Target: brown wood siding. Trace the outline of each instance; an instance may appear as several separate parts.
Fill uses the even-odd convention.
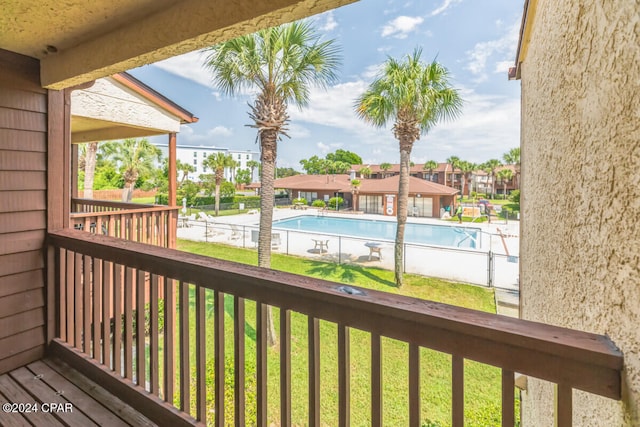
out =
[[[12,370],[43,356],[45,345],[45,327],[44,246],[47,214],[47,93],[39,86],[39,63],[35,60],[0,50],[0,373]]]

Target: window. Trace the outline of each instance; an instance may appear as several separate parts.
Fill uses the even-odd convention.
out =
[[[319,197],[318,196],[317,192],[307,192],[301,191],[303,192],[299,192],[299,197],[303,198],[308,201],[306,202],[311,202],[317,199]]]
[[[238,160],[241,160],[241,154],[238,154],[237,157]]]
[[[199,161],[195,158],[194,157],[193,164],[195,166],[197,166],[198,162]]]
[[[193,152],[193,156],[194,158],[197,157],[197,152]]]
[[[246,156],[246,160],[249,160],[250,159],[250,155],[248,153]]]

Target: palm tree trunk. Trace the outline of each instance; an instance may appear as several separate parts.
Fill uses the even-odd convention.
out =
[[[491,175],[492,179],[491,192],[491,197],[492,199],[495,198],[495,174],[493,171]]]
[[[125,182],[125,185],[123,189],[122,197],[122,201],[126,203],[131,203],[132,199],[133,190],[135,185],[135,181],[131,182]]]
[[[410,155],[412,143],[401,139],[400,144],[400,166],[399,187],[397,205],[397,230],[395,242],[394,257],[395,280],[398,288],[402,287],[403,283],[404,236],[408,213],[409,177]]]
[[[215,216],[218,216],[219,212],[220,194],[220,184],[217,180],[216,182],[215,189]]]
[[[258,267],[270,268],[271,252],[271,239],[273,215],[274,203],[274,187],[275,161],[277,153],[277,134],[275,130],[266,130],[261,133],[261,158],[262,166],[261,171],[260,224],[258,240]],[[275,345],[276,341],[276,336],[275,327],[273,321],[272,310],[269,305],[267,308],[267,343],[271,346]]]
[[[95,171],[97,150],[98,146],[98,142],[91,142],[87,144],[85,155],[85,167],[84,186],[84,190],[83,197],[89,199],[93,199],[93,190]]]

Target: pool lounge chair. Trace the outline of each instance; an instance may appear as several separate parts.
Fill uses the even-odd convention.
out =
[[[271,245],[272,249],[278,249],[281,245],[280,233],[272,233],[271,238]],[[251,241],[255,244],[256,248],[258,246],[259,234],[259,230],[251,230]]]
[[[205,222],[205,236],[213,236],[218,234],[222,234],[217,229],[216,231],[215,222],[215,218],[203,212],[199,212],[198,215],[199,220]]]
[[[231,224],[230,226],[231,230],[231,233],[229,237],[229,240],[234,241],[232,240],[237,240],[243,237],[243,233],[240,228],[236,225]]]

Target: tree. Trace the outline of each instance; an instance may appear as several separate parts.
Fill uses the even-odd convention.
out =
[[[247,163],[247,167],[249,167],[251,171],[251,182],[255,182],[254,176],[255,170],[255,169],[259,168],[260,164],[260,163],[254,160],[249,160]]]
[[[301,173],[297,171],[290,167],[278,167],[276,172],[277,176],[281,178],[298,175]]]
[[[386,178],[387,176],[387,172],[392,166],[390,163],[386,162],[379,164],[380,169],[383,171],[383,178]]]
[[[367,91],[356,100],[356,111],[359,117],[377,127],[383,127],[392,120],[394,137],[398,140],[400,152],[400,169],[397,216],[397,229],[394,254],[395,258],[395,278],[398,288],[403,284],[403,252],[404,234],[408,211],[409,177],[410,154],[414,143],[421,135],[426,133],[440,121],[457,117],[461,113],[462,101],[457,91],[450,86],[448,69],[435,61],[429,64],[421,62],[421,50],[417,49],[401,61],[389,58],[385,63],[382,71],[370,85]]]
[[[240,166],[242,164],[241,163],[237,161],[232,159],[229,165],[230,171],[230,181],[231,183],[235,183],[237,182],[235,174],[236,174],[236,168]]]
[[[83,197],[89,199],[93,199],[93,194],[94,180],[96,168],[98,144],[99,144],[98,140],[83,145],[84,175],[84,190]]]
[[[122,198],[123,202],[131,202],[134,187],[140,176],[144,174],[150,174],[155,167],[156,162],[160,161],[162,154],[160,149],[148,142],[146,138],[140,139],[126,139],[123,141],[114,141],[103,144],[102,149],[104,156],[114,162],[120,175],[122,176],[124,183],[123,194]]]
[[[236,182],[239,184],[244,184],[246,185],[251,183],[251,171],[248,169],[241,169],[237,171],[236,176]]]
[[[209,168],[214,172],[215,188],[215,214],[217,217],[219,213],[220,195],[220,186],[224,178],[224,174],[225,168],[233,167],[235,161],[233,160],[231,155],[219,152],[210,155],[202,161],[203,166]]]
[[[433,160],[428,160],[430,161],[425,162],[423,166],[423,170],[428,171],[429,171],[429,179],[431,182],[433,174],[433,170],[437,168],[438,167],[438,163],[437,162]],[[446,182],[446,176],[445,178],[445,184]]]
[[[205,50],[208,54],[205,66],[212,74],[214,83],[223,93],[234,96],[245,89],[257,89],[257,97],[248,116],[255,122],[251,126],[257,129],[261,152],[261,179],[260,224],[258,242],[258,266],[270,269],[271,253],[271,237],[274,202],[274,176],[277,153],[277,143],[283,135],[287,136],[289,117],[287,110],[288,105],[306,106],[309,102],[311,85],[325,87],[337,80],[336,71],[340,63],[339,50],[333,40],[322,41],[319,34],[308,21],[298,21],[290,24],[269,28],[216,45]],[[268,342],[275,345],[275,331],[269,310],[268,321]]]
[[[372,172],[370,167],[366,166],[366,167],[361,168],[359,172],[360,172],[361,177],[368,178],[371,176]]]
[[[315,155],[308,159],[304,159],[300,160],[300,164],[307,175],[316,175],[324,173],[324,167],[326,163],[326,159],[322,159]]]
[[[355,165],[362,164],[362,158],[355,153],[342,149],[338,149],[333,153],[329,153],[324,157],[328,160],[336,162],[341,161],[349,164],[350,165]]]
[[[495,198],[495,182],[496,172],[497,168],[503,164],[497,159],[491,159],[482,164],[482,169],[491,176],[491,187],[492,189],[491,194],[491,198]]]
[[[515,172],[516,182],[516,186],[519,187],[520,162],[520,147],[510,149],[507,153],[503,153],[503,159],[506,164],[510,164],[514,166]]]
[[[187,178],[189,173],[194,173],[196,169],[195,168],[194,166],[189,163],[183,162],[179,160],[176,160],[176,171],[182,173],[182,177],[180,179],[179,184],[182,184]]]
[[[468,179],[470,183],[470,174],[477,168],[476,164],[466,161],[458,161],[458,167],[461,172],[462,185],[461,190],[461,195],[464,195],[464,189]],[[469,196],[471,190],[471,186],[469,183],[469,188],[467,194]]]
[[[506,189],[508,181],[512,179],[513,175],[513,171],[509,168],[505,168],[497,172],[497,176],[500,181],[502,182],[503,186],[503,196],[505,200],[507,198],[507,194]]]
[[[348,172],[351,168],[351,164],[343,161],[333,161],[331,165],[331,169],[332,173],[339,174],[344,174]]]
[[[454,179],[455,181],[455,175],[454,171],[458,168],[458,165],[460,161],[459,157],[455,156],[451,156],[446,160],[451,166],[451,176],[450,174],[451,186],[453,188],[455,188]],[[446,184],[446,175],[445,177],[445,186]]]
[[[361,184],[361,180],[357,179],[352,179],[351,182],[351,187],[353,199],[353,210],[357,212],[357,205],[359,188]]]

